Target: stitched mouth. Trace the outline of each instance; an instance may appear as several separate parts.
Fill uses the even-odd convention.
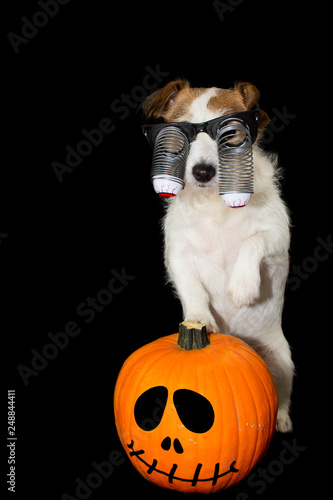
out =
[[[147,473],[151,475],[154,471],[160,474],[167,476],[170,484],[172,484],[174,480],[185,482],[189,482],[194,487],[199,482],[207,482],[211,481],[213,486],[216,484],[218,479],[232,472],[235,473],[239,472],[239,469],[235,468],[236,461],[232,462],[228,471],[219,474],[220,463],[215,463],[214,474],[211,478],[199,478],[201,469],[203,464],[199,463],[196,468],[192,478],[191,479],[181,478],[175,475],[178,466],[177,464],[173,464],[169,472],[164,471],[157,469],[157,464],[158,462],[155,458],[151,464],[147,463],[140,455],[144,454],[144,450],[134,450],[134,441],[131,439],[131,443],[127,445],[131,450],[130,455],[131,457],[135,456],[136,458],[147,466]]]

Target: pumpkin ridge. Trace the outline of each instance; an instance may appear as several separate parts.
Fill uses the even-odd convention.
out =
[[[258,428],[259,423],[259,419],[258,415],[257,406],[250,387],[248,383],[241,370],[237,367],[240,372],[245,384],[246,384],[249,393],[255,410],[256,421],[256,425]],[[258,440],[256,440],[255,448],[254,448],[251,459],[250,464],[247,471],[246,470],[246,474],[247,476],[249,472],[252,468],[254,460],[257,454],[258,446]],[[239,352],[239,356],[245,360],[255,374],[257,379],[259,378],[252,365],[249,361],[247,357],[246,357],[240,353]]]
[[[229,368],[220,360],[219,360],[225,370],[227,378],[231,387],[236,411],[238,427],[240,430],[240,423],[239,418],[238,409],[235,397],[235,388],[233,380],[233,373],[237,370],[243,382],[242,383],[246,386],[248,395],[251,399],[252,407],[255,411],[256,426],[258,426],[258,414],[256,404],[252,392],[248,383],[242,371],[238,365],[237,360],[230,356],[231,365]],[[246,364],[251,366],[251,370],[253,368],[246,357],[242,355],[236,350],[232,348],[232,345],[229,345],[225,347],[233,353],[240,356],[244,360]],[[258,439],[256,442],[252,455],[250,465],[244,476],[245,477],[251,469],[254,459],[255,459],[258,447]],[[238,449],[239,447],[239,436],[237,433],[238,439]],[[258,378],[257,373],[255,378]],[[245,345],[244,347],[245,351],[246,349]]]
[[[141,353],[144,354],[137,359],[133,358],[133,363],[131,363],[125,367],[122,378],[120,382],[125,384],[128,375],[131,371],[134,364],[140,363],[146,372],[150,372],[149,371],[153,365],[159,362],[162,357],[170,353],[170,351],[164,352],[156,359],[156,351],[154,352],[155,356],[153,360],[148,364],[145,358],[148,358],[148,362],[152,352]],[[138,387],[141,383],[141,377],[136,377],[136,383],[132,383],[131,387],[131,391],[136,392]],[[120,391],[117,391],[117,395],[115,392],[115,400],[121,398],[121,394]]]
[[[132,369],[132,366],[137,364],[139,361],[143,361],[151,356],[153,344],[156,344],[159,350],[163,349],[168,352],[170,352],[174,344],[173,342],[168,342],[166,339],[175,340],[170,337],[174,337],[174,333],[173,335],[166,336],[161,338],[153,341],[140,348],[129,356],[123,365],[122,369],[123,367],[126,371]],[[166,344],[162,346],[159,343],[160,341]],[[156,352],[157,349],[153,351]]]
[[[127,372],[129,372],[132,370],[133,366],[139,364],[137,363],[141,363],[146,369],[146,365],[145,358],[149,359],[151,356],[151,351],[146,351],[148,352],[142,352],[140,356],[139,357],[133,356],[132,360],[129,358],[125,363],[122,368],[124,371],[122,379],[126,379]],[[152,363],[153,363],[157,360],[153,360]],[[130,364],[126,362],[131,361]]]
[[[215,370],[213,371],[215,379],[215,383],[216,387],[219,387],[220,380],[219,380],[216,372]],[[219,445],[220,443],[219,452],[219,456],[222,456],[222,450],[224,446],[224,439],[221,439]],[[215,352],[214,355],[216,354]],[[237,464],[237,459],[236,462]],[[220,406],[222,406],[221,404]],[[221,412],[221,409],[220,410]],[[238,459],[238,456],[237,457]]]
[[[236,402],[235,398],[234,389],[230,381],[230,378],[225,366],[225,365],[216,351],[211,351],[214,355],[218,361],[222,368],[224,372],[226,380],[227,380],[230,387],[230,391],[233,399],[235,412],[237,420],[237,428],[239,428],[239,420]],[[240,434],[236,433],[237,437],[237,443],[235,447],[237,451],[236,463],[237,465],[237,461],[239,452],[239,435]],[[232,480],[232,476],[231,476],[226,484],[226,488],[228,487],[231,480]],[[224,346],[225,349],[228,346]],[[221,444],[221,448],[222,450],[222,446]]]
[[[252,350],[246,352],[252,353],[252,359],[256,359],[256,362],[260,362],[262,368],[268,373],[271,378],[275,388],[275,384],[271,373],[268,367],[262,358],[254,349],[250,348]],[[238,355],[244,359],[249,363],[258,380],[260,383],[267,398],[267,400],[270,404],[270,398],[267,392],[265,383],[263,385],[262,379],[253,365],[249,360],[249,359],[239,352],[237,352]],[[234,348],[233,350],[235,352],[236,352]]]
[[[256,385],[260,385],[262,391],[265,395],[267,405],[270,411],[268,412],[269,422],[268,427],[271,428],[272,424],[272,417],[271,413],[272,411],[272,407],[270,399],[267,393],[266,387],[257,371],[251,362],[252,361],[241,352],[236,352],[231,346],[231,350],[238,354],[241,358],[242,357],[249,366],[256,380]],[[253,350],[255,349],[249,348],[252,350],[247,352],[252,354],[252,359],[256,362],[260,362],[263,368],[271,374],[267,366],[259,355]],[[255,451],[251,460],[251,465],[249,468],[249,472],[253,465],[252,465],[257,454],[259,443],[257,439],[256,443],[256,447]],[[253,395],[251,390],[248,384],[246,379],[244,378],[250,394],[253,402],[254,400]],[[256,413],[257,421],[257,425],[259,425],[259,422],[257,406],[254,401],[254,406]],[[260,455],[263,455],[262,450]],[[242,372],[240,371],[242,375],[243,376]]]

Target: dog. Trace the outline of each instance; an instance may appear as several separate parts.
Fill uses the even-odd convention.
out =
[[[272,374],[277,388],[279,401],[277,417],[277,429],[281,432],[291,432],[292,422],[289,414],[294,368],[290,348],[281,328],[281,321],[286,281],[289,269],[290,224],[288,211],[279,193],[279,170],[276,157],[261,150],[259,144],[264,128],[269,122],[269,117],[263,110],[259,110],[258,136],[253,146],[253,172],[254,192],[248,204],[240,208],[232,208],[223,203],[218,188],[218,175],[219,161],[216,141],[205,132],[199,132],[190,146],[186,163],[184,179],[185,185],[178,195],[166,201],[166,214],[163,220],[165,244],[165,264],[169,281],[173,284],[182,305],[185,320],[195,321],[207,325],[207,332],[220,332],[238,337],[246,342],[264,359]],[[162,119],[167,122],[200,123],[233,113],[248,111],[258,105],[259,91],[252,83],[242,82],[229,89],[211,88],[192,88],[187,80],[177,79],[149,95],[142,103],[143,113],[147,120]]]

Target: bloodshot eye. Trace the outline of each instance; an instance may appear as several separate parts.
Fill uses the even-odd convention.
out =
[[[137,425],[145,431],[152,431],[158,426],[162,419],[168,396],[168,391],[166,387],[162,386],[157,386],[149,389],[141,394],[137,400],[134,409],[134,414]]]
[[[186,389],[176,390],[173,396],[173,401],[179,417],[185,427],[192,432],[199,433],[205,433],[212,427],[215,418],[214,409],[208,399],[196,392]]]

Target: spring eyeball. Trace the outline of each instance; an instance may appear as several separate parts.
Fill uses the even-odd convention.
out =
[[[222,194],[222,198],[225,204],[232,208],[237,208],[246,206],[249,202],[251,198],[251,193],[245,193],[233,192],[235,193],[230,193]]]
[[[166,178],[158,178],[153,180],[153,186],[155,191],[160,197],[167,198],[174,197],[184,188],[184,183],[180,179],[178,183],[177,180],[173,180]]]

